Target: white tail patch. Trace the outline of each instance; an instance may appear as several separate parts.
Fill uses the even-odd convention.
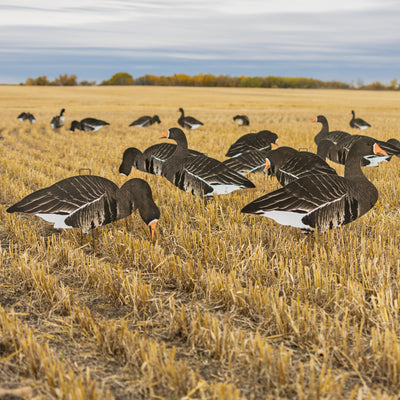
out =
[[[70,215],[68,214],[62,214],[64,215],[58,214],[51,214],[37,213],[38,214],[34,214],[46,221],[54,224],[54,228],[58,229],[62,228],[66,229],[68,228],[72,228],[72,227],[65,224],[65,219]]]
[[[298,228],[307,229],[314,229],[307,225],[302,222],[302,218],[307,214],[305,213],[298,213],[290,211],[279,211],[273,210],[271,211],[260,211],[256,212],[256,214],[272,219],[278,223],[282,225],[290,226]]]

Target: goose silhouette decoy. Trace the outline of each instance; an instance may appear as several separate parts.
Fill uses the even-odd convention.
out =
[[[59,115],[53,117],[50,123],[51,126],[54,130],[63,127],[65,123],[65,118],[64,116],[65,110],[66,109],[62,108]]]
[[[33,214],[45,220],[54,224],[54,228],[81,228],[82,233],[87,233],[91,230],[129,216],[137,209],[142,219],[150,228],[151,237],[154,238],[156,224],[160,216],[160,211],[154,202],[149,184],[144,180],[136,178],[127,181],[120,188],[113,182],[103,177],[90,175],[80,175],[64,179],[48,187],[35,191],[7,209],[7,213],[21,212]]]
[[[132,169],[133,166],[140,171],[156,175],[162,175],[162,167],[166,159],[172,156],[176,149],[176,144],[168,143],[158,143],[147,148],[143,153],[138,149],[134,147],[127,148],[124,152],[119,169],[120,174],[128,176]],[[201,153],[195,150],[189,149],[189,155],[200,155]]]
[[[88,118],[83,119],[80,121],[75,120],[71,122],[70,131],[72,133],[77,129],[82,131],[89,132],[96,131],[107,125],[111,125],[108,122],[101,120],[93,118],[88,117]]]
[[[148,127],[156,123],[160,124],[161,122],[158,115],[154,115],[153,117],[149,116],[143,116],[139,118],[132,122],[129,126],[144,127]]]
[[[240,212],[260,215],[272,219],[280,224],[300,228],[305,231],[312,231],[316,229],[322,232],[352,222],[366,213],[373,207],[378,199],[378,192],[374,185],[366,178],[361,169],[361,160],[363,156],[373,153],[387,155],[372,138],[364,137],[358,140],[350,150],[345,166],[344,178],[333,174],[312,174],[298,179],[279,189],[269,193],[251,202],[244,207]]]
[[[174,127],[170,129],[159,138],[167,138],[177,141],[177,146],[172,156],[165,160],[162,169],[162,175],[168,180],[180,189],[198,196],[211,196],[215,194],[227,194],[239,189],[254,188],[255,186],[252,182],[240,174],[227,167],[221,162],[215,159],[205,156],[204,154],[194,155],[189,154],[187,139],[183,131],[179,128]]]
[[[238,126],[249,126],[250,124],[250,123],[249,119],[247,115],[235,115],[232,120],[238,124]]]
[[[230,147],[225,155],[227,157],[235,157],[248,150],[269,150],[272,148],[271,144],[278,146],[278,135],[268,130],[263,130],[256,133],[248,133],[242,136],[234,143]]]
[[[204,124],[195,118],[190,116],[186,116],[185,117],[183,108],[179,108],[178,110],[181,114],[181,115],[178,120],[178,124],[183,128],[189,129],[191,130],[196,129],[203,125],[205,125]]]
[[[17,119],[21,121],[29,121],[31,124],[35,122],[36,120],[34,116],[34,115],[29,112],[23,112],[18,115]]]
[[[351,111],[352,117],[352,118],[349,123],[351,128],[354,128],[362,130],[363,130],[368,128],[372,126],[367,122],[364,120],[360,118],[355,118],[355,114],[354,110]]]

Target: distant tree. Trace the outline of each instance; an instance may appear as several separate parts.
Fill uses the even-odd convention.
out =
[[[64,74],[60,74],[59,77],[54,80],[53,84],[59,86],[76,86],[77,84],[77,76],[73,74],[72,75]]]
[[[79,82],[79,85],[84,86],[94,86],[96,85],[96,81],[91,81],[83,80]]]
[[[25,85],[32,86],[30,85],[35,85],[35,80],[32,78],[27,78],[25,84]]]
[[[399,87],[399,83],[397,79],[395,78],[390,82],[389,89],[394,90],[398,90],[400,86]]]
[[[35,79],[33,84],[35,85],[42,86],[50,85],[50,81],[47,78],[47,76],[40,76]]]
[[[120,72],[115,74],[108,80],[102,82],[101,85],[132,85],[134,84],[134,80],[132,76],[128,73],[124,72]]]

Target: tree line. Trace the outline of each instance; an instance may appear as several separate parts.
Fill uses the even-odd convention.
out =
[[[246,76],[234,77],[227,75],[199,74],[191,76],[181,73],[168,76],[159,76],[148,74],[141,77],[135,78],[130,74],[126,72],[120,72],[113,75],[110,79],[102,81],[99,85],[138,85],[161,86],[182,86],[205,87],[241,87],[264,88],[313,88],[346,89],[383,90],[399,90],[400,86],[397,79],[393,79],[389,84],[384,84],[378,81],[365,85],[360,81],[355,84],[351,84],[338,81],[324,81],[312,78],[267,76],[263,77],[250,77]],[[49,81],[46,76],[42,76],[35,78],[28,78],[24,85],[53,86],[88,86],[97,85],[96,81],[90,81],[84,80],[79,82],[76,75],[61,74],[53,81]]]

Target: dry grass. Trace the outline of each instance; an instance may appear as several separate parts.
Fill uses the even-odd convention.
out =
[[[130,175],[145,178],[152,186],[155,199],[162,212],[155,244],[150,242],[147,228],[137,215],[97,230],[95,250],[88,235],[81,247],[79,230],[57,231],[43,221],[28,215],[8,215],[4,209],[29,193],[66,177],[79,174],[79,168],[90,168],[93,174],[104,176],[121,185],[126,179],[117,173],[123,150],[131,145],[143,149],[159,141],[157,136],[176,124],[178,106],[204,122],[205,126],[188,134],[189,146],[222,160],[230,144],[249,130],[235,126],[230,119],[239,112],[249,114],[252,132],[267,128],[279,134],[281,144],[315,150],[313,139],[320,126],[310,122],[318,114],[326,115],[332,129],[349,130],[350,109],[374,125],[367,133],[382,140],[399,136],[398,93],[376,92],[207,88],[99,87],[77,88],[3,87],[0,92],[0,171],[0,262],[0,395],[7,389],[28,399],[265,399],[269,398],[326,399],[397,399],[400,388],[400,289],[400,213],[399,158],[377,168],[364,170],[378,188],[380,198],[374,209],[354,223],[324,234],[302,235],[295,229],[281,226],[270,220],[240,214],[241,206],[279,185],[261,175],[250,176],[257,188],[219,197],[209,204],[177,189],[162,178],[135,171]],[[52,132],[48,121],[65,106],[67,122],[90,116],[106,120],[112,125],[95,133]],[[128,124],[141,115],[159,115],[163,124],[146,129],[128,128]],[[31,111],[38,121],[32,126],[15,119],[21,111]]]

